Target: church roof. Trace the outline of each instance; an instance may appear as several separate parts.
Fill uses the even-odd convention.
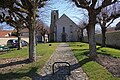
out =
[[[77,27],[78,25],[74,22],[65,14],[63,14],[57,21],[57,23],[60,19],[65,18],[66,18],[72,22],[73,22],[73,25],[74,23]]]
[[[115,30],[120,30],[120,22],[116,25]]]

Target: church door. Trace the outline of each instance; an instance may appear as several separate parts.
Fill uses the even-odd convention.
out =
[[[66,42],[66,34],[64,32],[62,35],[62,42]]]
[[[65,27],[63,27],[62,36],[62,42],[66,42],[66,38]]]

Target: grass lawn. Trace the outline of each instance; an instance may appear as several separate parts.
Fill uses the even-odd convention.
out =
[[[84,43],[76,42],[71,42],[70,44],[69,42],[71,49],[72,47],[72,52],[73,50],[74,54],[80,63],[81,62],[83,63],[81,64],[83,69],[84,69],[88,76],[90,80],[120,80],[120,78],[114,77],[113,77],[111,73],[106,70],[108,69],[106,69],[102,66],[97,63],[98,62],[87,60],[89,59],[86,55],[88,52],[88,47],[89,49],[88,44]],[[100,48],[96,51],[99,52],[101,54],[110,55],[108,56],[116,57],[120,58],[120,50],[109,48]]]
[[[41,69],[45,64],[52,54],[57,47],[58,45],[58,43],[52,43],[52,47],[51,45],[50,47],[48,43],[44,44],[38,44],[36,49],[37,53],[37,55],[36,53],[37,57],[39,57],[36,62],[32,63],[29,63],[29,64],[22,67],[23,68],[16,69],[10,72],[8,72],[0,73],[0,80],[9,80],[11,79],[14,80],[12,79],[17,80],[32,80],[34,77],[40,75],[37,73],[39,73]],[[21,50],[14,50],[9,52],[5,54],[0,55],[0,59],[11,58],[20,57],[18,58],[23,57],[21,58],[26,57],[24,58],[28,57],[28,48],[24,48]]]

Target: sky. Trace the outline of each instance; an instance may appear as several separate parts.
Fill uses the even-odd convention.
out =
[[[80,8],[77,8],[73,2],[68,0],[64,1],[66,0],[50,0],[52,1],[47,3],[48,5],[43,8],[45,9],[41,9],[43,10],[39,12],[45,11],[47,12],[41,13],[43,14],[39,13],[40,15],[40,19],[41,19],[46,22],[47,22],[48,27],[50,25],[50,21],[51,19],[50,20],[51,16],[50,18],[51,14],[51,10],[58,10],[59,12],[59,17],[60,17],[64,14],[65,14],[77,24],[80,23],[81,20],[86,18],[82,15],[85,15],[80,13],[83,13],[84,10]],[[47,16],[47,20],[46,18]]]
[[[73,0],[51,0],[47,2],[45,8],[44,6],[41,10],[40,8],[38,13],[40,17],[38,18],[40,19],[44,22],[49,26],[50,26],[51,16],[51,10],[58,10],[59,12],[59,17],[63,15],[64,14],[65,14],[72,20],[77,24],[84,22],[82,21],[87,21],[88,16],[83,13],[87,13],[87,11],[80,8],[77,8],[75,4],[73,4],[75,3],[71,1]],[[5,26],[5,29],[14,29],[10,27],[4,23],[2,24],[0,24],[0,26]],[[120,17],[118,20],[114,21],[114,24],[111,25],[114,26],[118,23],[119,20],[120,22]],[[97,24],[97,29],[100,29],[98,25]]]

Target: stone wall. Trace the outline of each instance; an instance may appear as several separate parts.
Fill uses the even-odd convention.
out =
[[[8,40],[11,39],[18,39],[16,38],[0,38],[0,45],[6,45]],[[28,42],[29,42],[29,38],[21,38],[24,40]]]
[[[115,31],[117,32],[106,33],[106,43],[109,47],[110,46],[117,48],[120,48],[120,31]],[[97,34],[96,37],[96,42],[97,44],[101,44],[102,43],[102,39],[101,34]],[[87,36],[85,36],[84,39],[85,42],[88,42]]]

